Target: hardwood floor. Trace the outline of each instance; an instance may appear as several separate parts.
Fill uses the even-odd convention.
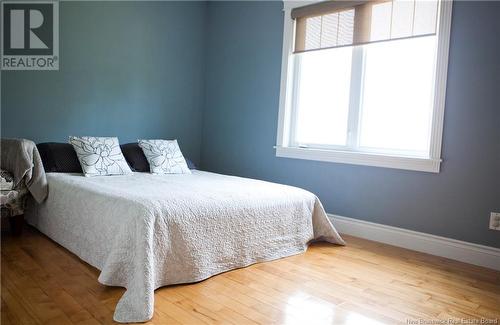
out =
[[[159,289],[155,294],[155,315],[150,324],[201,324],[208,323],[243,324],[392,324],[396,323],[421,324],[421,320],[431,321],[446,320],[445,324],[452,324],[448,319],[462,320],[469,324],[490,320],[494,324],[500,323],[500,272],[356,238],[345,236],[349,246],[341,247],[322,243],[312,245],[306,253],[225,273],[195,284],[171,286]],[[125,289],[100,285],[97,281],[98,271],[32,228],[27,228],[21,237],[2,236],[1,267],[1,324],[112,324],[113,309]]]

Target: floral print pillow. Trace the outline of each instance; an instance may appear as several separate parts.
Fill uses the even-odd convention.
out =
[[[176,140],[139,140],[138,143],[142,149],[150,165],[150,172],[154,174],[191,174],[190,170]]]
[[[69,143],[73,145],[85,176],[123,175],[132,173],[130,168],[124,157],[120,148],[118,138],[114,137],[79,137],[71,136],[69,139]]]

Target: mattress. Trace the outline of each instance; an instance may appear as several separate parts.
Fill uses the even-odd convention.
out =
[[[145,173],[118,176],[84,177],[79,174],[48,173],[49,194],[46,201],[39,205],[33,203],[26,215],[27,221],[49,237],[101,271],[98,281],[105,285],[126,287],[126,291],[117,304],[113,319],[120,322],[140,322],[149,320],[154,312],[154,289],[167,285],[200,281],[216,274],[262,261],[267,261],[304,252],[311,240],[322,240],[341,245],[345,243],[330,222],[318,198],[310,192],[294,187],[250,179],[193,170],[193,174],[171,175],[156,175]]]

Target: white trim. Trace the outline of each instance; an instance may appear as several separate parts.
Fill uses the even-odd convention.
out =
[[[448,65],[450,36],[451,32],[452,8],[452,0],[443,0],[441,1],[437,35],[438,35],[438,43],[436,63],[436,69],[434,93],[434,106],[431,132],[430,147],[430,157],[441,157],[445,104]]]
[[[441,160],[436,160],[427,158],[409,157],[381,155],[380,154],[359,152],[332,150],[324,149],[285,147],[276,147],[276,156],[281,157],[312,160],[350,164],[391,168],[438,173]]]
[[[441,0],[439,9],[437,34],[438,38],[434,91],[434,101],[429,152],[423,157],[417,157],[396,153],[392,154],[371,152],[347,151],[335,148],[314,149],[310,148],[303,148],[293,145],[291,137],[293,89],[295,84],[290,76],[294,75],[294,56],[292,56],[294,35],[294,22],[291,18],[291,9],[302,6],[318,1],[284,1],[284,21],[282,59],[280,93],[276,151],[276,157],[293,158],[370,166],[392,168],[439,173],[440,169],[444,116],[450,33],[451,29],[452,0]]]
[[[453,239],[400,228],[329,214],[330,219],[340,233],[388,244],[430,254],[472,264],[497,270],[500,270],[500,248],[491,247]]]
[[[293,87],[293,78],[288,78],[288,76],[293,74],[294,66],[292,53],[294,34],[294,21],[291,19],[286,19],[291,17],[291,10],[296,7],[306,5],[311,2],[303,1],[284,1],[284,19],[283,40],[282,55],[281,78],[280,87],[279,110],[277,133],[277,143],[289,143],[290,110],[285,109],[290,106],[291,96],[291,90]]]
[[[347,146],[352,147],[358,147],[359,143],[360,113],[359,107],[361,107],[363,87],[362,80],[364,79],[365,69],[365,49],[362,47],[354,47],[352,53],[351,76],[350,91],[349,102],[348,123]]]

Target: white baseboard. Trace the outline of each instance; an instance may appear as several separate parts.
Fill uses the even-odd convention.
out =
[[[434,255],[477,265],[497,270],[500,270],[500,249],[496,248],[429,234],[360,220],[346,217],[329,214],[330,218],[337,229],[341,233],[409,249]]]

